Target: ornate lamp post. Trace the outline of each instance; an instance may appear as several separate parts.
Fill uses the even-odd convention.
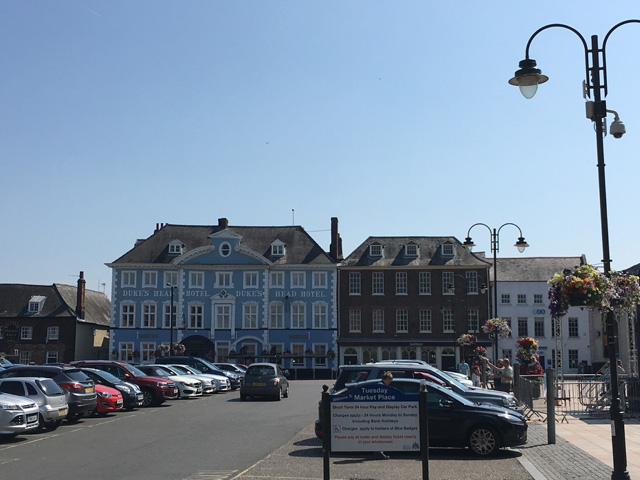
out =
[[[615,111],[607,110],[604,98],[607,94],[606,43],[612,32],[621,26],[630,23],[640,23],[640,20],[633,19],[621,22],[612,27],[605,36],[600,49],[597,35],[591,36],[591,49],[588,48],[585,38],[574,28],[563,24],[550,24],[540,28],[530,37],[525,49],[525,59],[519,63],[520,68],[508,83],[519,87],[525,98],[532,98],[537,90],[537,86],[547,81],[548,77],[544,75],[537,69],[535,60],[529,58],[529,48],[536,35],[545,30],[554,27],[567,29],[576,34],[583,44],[585,55],[585,69],[586,77],[583,83],[583,93],[585,98],[591,98],[593,94],[593,100],[587,101],[587,117],[595,123],[599,185],[600,211],[604,272],[606,276],[611,276],[611,263],[609,245],[603,141],[606,134],[606,113],[614,113],[614,120],[610,127],[610,133],[616,138],[622,137],[626,130]],[[612,312],[608,310],[606,317],[608,353],[610,362],[611,394],[610,416],[612,424],[612,444],[614,469],[610,477],[614,480],[631,478],[627,471],[626,446],[623,415],[621,411],[616,364],[617,350],[617,325]]]
[[[519,226],[513,223],[506,223],[502,225],[497,229],[492,229],[487,225],[483,223],[476,223],[469,228],[463,245],[471,251],[475,245],[470,236],[471,230],[476,226],[481,225],[487,228],[490,233],[491,251],[493,255],[493,306],[491,314],[493,318],[498,318],[497,304],[497,254],[499,250],[499,235],[502,228],[508,225],[515,226],[518,230],[520,236],[514,245],[520,253],[524,252],[525,248],[529,246],[523,237],[522,232]],[[497,343],[497,335],[494,335],[492,341],[494,344],[494,364],[497,360],[497,351],[498,347]]]

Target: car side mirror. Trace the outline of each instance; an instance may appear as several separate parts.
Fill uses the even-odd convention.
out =
[[[288,369],[287,369],[285,370],[284,371],[285,377],[288,378],[290,377],[290,373]]]

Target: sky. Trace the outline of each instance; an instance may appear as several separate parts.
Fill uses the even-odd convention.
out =
[[[591,35],[598,35],[600,46],[608,30],[623,20],[640,18],[640,4],[627,1],[539,1],[532,5],[509,1],[473,2],[400,1],[166,0],[3,0],[0,9],[0,283],[74,284],[83,270],[88,288],[111,293],[111,269],[106,266],[131,249],[137,239],[150,237],[157,223],[212,226],[223,216],[233,225],[302,225],[326,251],[330,247],[330,217],[338,217],[345,257],[369,236],[454,236],[463,242],[471,225],[485,223],[470,230],[478,251],[490,252],[490,229],[500,229],[498,257],[520,256],[513,246],[521,230],[530,246],[523,256],[580,256],[600,265],[603,255],[594,124],[586,118],[581,84],[585,77],[585,52],[578,35],[564,28],[549,28],[535,37],[529,51],[548,80],[529,101],[508,83],[524,56],[527,41],[538,28],[554,23],[571,25],[591,44]],[[640,237],[637,209],[640,144],[640,97],[638,93],[640,24],[627,24],[613,31],[606,44],[608,88],[607,107],[618,112],[628,131],[620,140],[607,135],[604,142],[611,267],[620,271],[640,262],[633,242]]]

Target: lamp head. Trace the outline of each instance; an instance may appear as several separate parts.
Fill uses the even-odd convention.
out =
[[[465,242],[463,242],[463,246],[469,249],[470,252],[475,245],[476,244],[472,241],[471,237],[466,237],[465,240]]]
[[[542,74],[540,69],[536,68],[536,61],[528,58],[519,62],[520,69],[516,71],[514,77],[509,80],[509,84],[519,87],[523,96],[528,99],[532,98],[536,93],[538,85],[544,83],[548,80],[548,77]]]
[[[525,248],[529,246],[527,242],[525,241],[524,237],[519,237],[517,242],[513,245],[516,246],[519,252],[522,253],[524,252]]]

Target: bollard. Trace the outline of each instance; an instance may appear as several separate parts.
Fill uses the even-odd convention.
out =
[[[555,369],[551,368],[547,368],[546,372],[546,391],[547,413],[547,430],[548,444],[556,444],[555,406],[556,394],[554,383],[555,375]]]
[[[419,396],[419,417],[420,439],[421,448],[422,470],[422,480],[429,480],[429,437],[428,418],[427,395],[426,381],[422,380],[421,382]]]
[[[322,422],[322,435],[323,457],[323,480],[330,480],[330,466],[331,432],[330,430],[331,426],[330,417],[331,413],[330,404],[330,395],[327,385],[323,385],[322,400],[321,400]]]

